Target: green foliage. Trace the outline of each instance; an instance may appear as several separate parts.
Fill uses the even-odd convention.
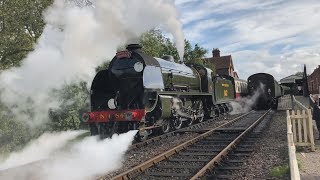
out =
[[[143,34],[140,38],[139,42],[142,46],[142,51],[147,54],[154,57],[160,57],[164,55],[172,55],[176,61],[179,58],[178,52],[176,46],[172,43],[170,39],[164,36],[160,30],[158,30],[154,29]]]
[[[194,48],[192,47],[190,42],[187,40],[185,40],[185,46],[184,51],[185,49],[184,56],[184,61],[187,63],[195,63],[200,64],[212,70],[214,75],[215,74],[216,74],[215,66],[211,63],[204,62],[203,59],[207,51],[205,48],[201,47],[197,44],[195,44]]]
[[[22,59],[26,57],[27,53],[33,50],[33,46],[43,31],[44,23],[42,15],[43,11],[51,4],[52,4],[53,0],[12,0],[0,0],[0,43],[0,70],[9,68],[20,64]]]
[[[17,121],[12,113],[9,108],[8,108],[0,102],[0,154],[2,157],[11,152],[15,150],[19,150],[27,143],[32,139],[41,135],[44,131],[48,130],[46,125],[43,125],[36,128],[30,128],[25,122]]]
[[[96,72],[98,72],[102,70],[107,69],[109,67],[110,61],[106,61],[104,62],[100,65],[97,67],[96,68]]]
[[[202,60],[204,56],[207,52],[207,50],[205,48],[201,47],[197,44],[195,44],[194,48],[192,47],[190,42],[187,40],[185,40],[185,46],[184,51],[185,49],[184,56],[184,61],[188,63],[192,63],[197,62],[201,64],[203,64],[203,62]]]
[[[288,165],[282,165],[284,166],[279,166],[272,168],[270,174],[272,177],[281,178],[289,174],[290,173],[290,169]]]
[[[87,84],[84,82],[79,82],[81,83],[68,84],[61,88],[62,89],[57,89],[53,90],[52,95],[56,97],[61,101],[61,106],[57,109],[52,109],[49,115],[52,122],[50,126],[53,130],[62,130],[75,129],[79,129],[81,125],[85,128],[85,124],[82,124],[81,117],[82,113],[86,112],[90,110],[89,99],[89,93],[87,88]]]

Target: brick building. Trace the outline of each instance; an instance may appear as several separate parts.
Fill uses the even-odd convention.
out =
[[[203,60],[208,63],[212,63],[215,67],[216,69],[216,73],[222,75],[229,75],[235,78],[236,79],[238,79],[238,74],[234,71],[234,67],[231,55],[221,56],[220,55],[220,51],[218,48],[214,48],[212,51],[212,57],[208,58],[204,58]]]
[[[308,76],[308,82],[309,90],[311,94],[320,94],[320,64],[313,72],[313,73]]]

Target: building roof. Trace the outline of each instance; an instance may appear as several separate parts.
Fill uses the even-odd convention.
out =
[[[216,69],[228,69],[230,66],[233,67],[232,59],[231,55],[226,55],[228,56],[212,57],[208,58],[204,58],[204,61],[213,63],[214,64]]]
[[[303,78],[303,76],[291,75],[289,76],[284,78],[280,80],[280,83],[283,84],[287,84],[296,83],[296,81],[301,81]]]

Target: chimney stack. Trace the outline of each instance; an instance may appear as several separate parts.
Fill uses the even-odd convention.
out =
[[[212,53],[213,57],[220,57],[220,50],[217,48],[213,48]]]

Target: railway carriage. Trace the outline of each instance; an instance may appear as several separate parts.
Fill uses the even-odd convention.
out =
[[[138,140],[144,140],[152,133],[160,132],[165,133],[175,129],[179,129],[184,126],[203,121],[208,118],[222,115],[230,110],[228,103],[235,98],[234,83],[232,80],[222,77],[214,77],[211,70],[199,64],[185,64],[175,63],[171,56],[166,56],[162,58],[156,58],[148,56],[141,51],[141,46],[137,44],[132,44],[127,46],[127,50],[117,53],[110,63],[109,68],[98,72],[92,83],[91,90],[91,111],[84,114],[82,118],[85,122],[89,123],[90,129],[92,135],[99,135],[103,138],[108,137],[115,133],[122,133],[132,130],[139,130],[137,136]]]
[[[235,79],[235,86],[236,98],[238,98],[246,96],[248,94],[247,85],[247,81],[240,79]]]
[[[254,96],[254,94],[258,95],[256,106],[257,109],[267,109],[271,108],[273,109],[277,109],[278,103],[278,98],[281,97],[282,93],[281,88],[277,81],[276,81],[272,75],[265,73],[256,73],[258,74],[254,74],[249,77],[248,78],[248,89],[249,95]]]

